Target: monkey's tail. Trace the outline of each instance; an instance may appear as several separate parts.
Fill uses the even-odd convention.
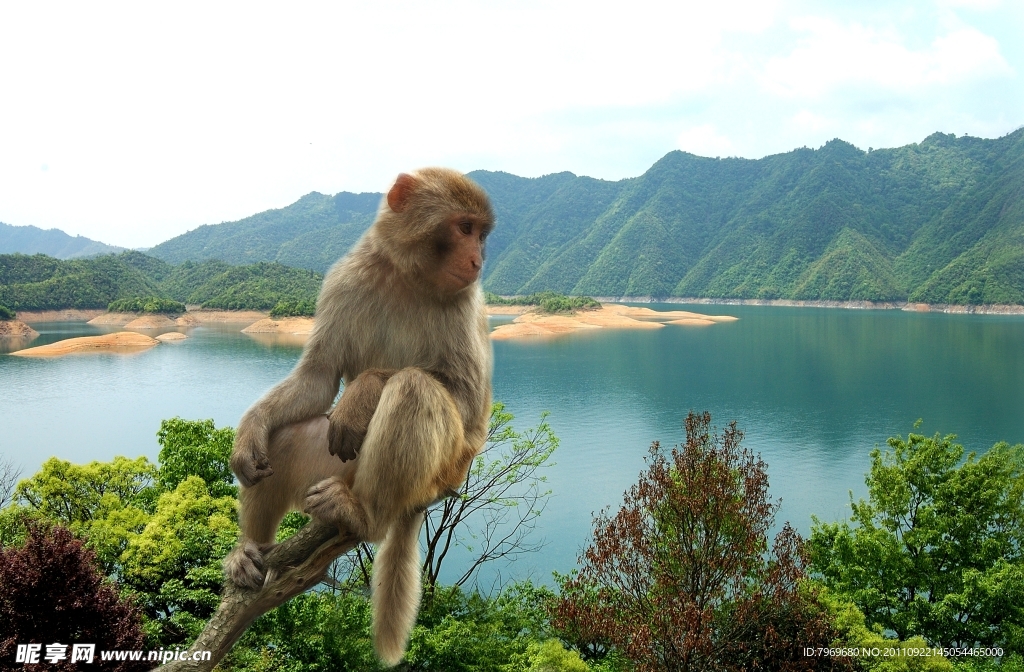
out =
[[[392,525],[374,561],[372,598],[374,646],[379,658],[388,666],[396,665],[404,655],[410,633],[418,613],[421,591],[421,569],[419,555],[419,532],[423,519],[423,512],[414,512],[399,517]]]

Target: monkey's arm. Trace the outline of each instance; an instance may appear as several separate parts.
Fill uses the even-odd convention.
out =
[[[340,385],[341,375],[338,363],[340,358],[319,335],[325,330],[316,330],[311,338],[298,364],[288,377],[274,387],[245,412],[238,425],[231,460],[232,469],[242,484],[249,487],[274,473],[267,456],[267,447],[270,433],[278,427],[324,413],[329,407]]]
[[[385,384],[396,371],[393,369],[368,369],[347,385],[338,403],[329,415],[329,451],[344,461],[355,459],[365,437],[369,423],[377,407]]]

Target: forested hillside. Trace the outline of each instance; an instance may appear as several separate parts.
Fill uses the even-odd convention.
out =
[[[1024,303],[1024,131],[991,140],[934,133],[919,144],[866,152],[837,139],[816,150],[805,148],[757,160],[704,158],[677,151],[665,156],[640,177],[611,182],[561,173],[532,179],[484,170],[469,174],[491,193],[499,223],[489,242],[484,288],[499,294],[527,294],[542,291],[621,297],[682,297],[845,300],[899,300],[961,304]],[[150,253],[169,261],[220,259],[234,263],[273,261],[323,272],[370,224],[381,194],[338,194],[333,197],[312,193],[288,207],[227,224],[205,226],[157,246]]]
[[[216,259],[235,264],[245,264],[261,261],[274,261],[288,266],[323,271],[346,252],[372,222],[382,194],[354,194],[343,192],[332,197],[314,192],[285,208],[263,212],[236,222],[203,226],[151,248],[147,253],[171,263]]]
[[[105,309],[112,301],[150,297],[164,298],[207,308],[268,310],[281,302],[314,302],[323,278],[316,272],[265,262],[242,266],[232,266],[222,261],[186,262],[176,266],[138,252],[130,251],[117,255],[107,255],[89,259],[64,261],[41,255],[0,255],[0,304],[14,310],[91,309]]]
[[[109,245],[81,236],[72,236],[58,229],[43,229],[33,226],[13,226],[0,222],[0,254],[18,253],[27,254],[41,253],[61,259],[66,259],[121,252],[126,248]]]
[[[561,174],[530,180],[496,173],[474,173],[473,177],[492,193],[500,217],[490,246],[485,288],[500,294],[528,293],[544,289],[602,296],[628,296],[851,300],[909,300],[936,303],[1024,303],[1024,129],[994,141],[934,134],[921,143],[900,148],[865,152],[837,139],[818,150],[803,149],[758,160],[703,158],[680,152],[669,153],[641,177],[612,183]]]

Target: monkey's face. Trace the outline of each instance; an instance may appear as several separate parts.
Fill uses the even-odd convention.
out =
[[[443,226],[439,227],[434,243],[434,249],[438,262],[435,272],[435,283],[439,290],[448,294],[455,294],[465,289],[478,280],[485,255],[485,240],[491,228],[489,220],[475,213],[457,212],[448,217]]]

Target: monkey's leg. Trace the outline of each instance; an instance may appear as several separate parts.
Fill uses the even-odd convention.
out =
[[[263,555],[273,547],[279,523],[287,512],[302,507],[308,487],[328,477],[339,476],[351,478],[352,467],[344,465],[326,453],[328,421],[322,415],[312,419],[283,427],[271,436],[268,448],[269,455],[278,466],[274,474],[250,487],[242,487],[239,495],[240,505],[239,523],[241,536],[238,544],[225,559],[224,565],[226,576],[238,585],[253,588],[260,586],[264,582]]]
[[[316,484],[307,498],[307,511],[326,521],[360,531],[363,539],[383,543],[374,565],[373,591],[375,648],[383,661],[392,665],[402,657],[418,608],[420,585],[418,534],[422,520],[422,507],[434,501],[447,486],[441,484],[453,461],[460,459],[464,441],[461,419],[451,395],[434,377],[419,369],[408,368],[395,373],[385,385],[358,458],[355,476],[350,488],[338,477]]]
[[[354,481],[349,488],[337,479],[321,482],[309,492],[305,510],[321,519],[361,531],[364,540],[378,542],[384,539],[391,524],[398,516],[434,501],[441,490],[438,486],[438,477],[449,468],[453,452],[461,449],[463,443],[462,424],[454,402],[448,392],[436,379],[420,369],[408,368],[395,373],[384,387],[377,408],[370,421],[357,464]]]

